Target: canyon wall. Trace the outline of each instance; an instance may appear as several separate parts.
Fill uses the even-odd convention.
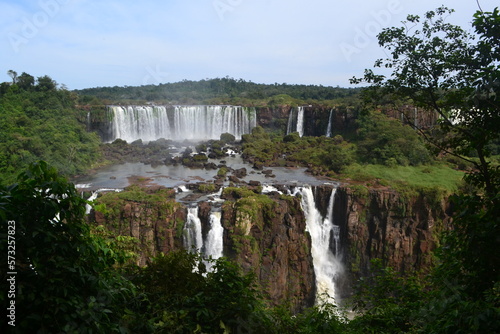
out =
[[[346,186],[338,187],[335,194],[333,223],[340,227],[340,251],[336,256],[343,262],[344,269],[335,280],[339,297],[345,297],[350,294],[354,282],[359,278],[370,274],[370,259],[381,258],[384,263],[403,273],[428,268],[431,262],[431,252],[436,246],[436,235],[449,220],[444,202],[431,192],[424,194],[403,195],[388,189],[369,189],[362,186]],[[254,272],[264,294],[271,304],[276,305],[288,301],[295,311],[314,304],[316,290],[310,236],[306,229],[306,221],[299,196],[280,195],[276,192],[261,194],[246,188],[228,188],[223,193],[222,216],[224,255],[240,264],[244,270]],[[104,196],[90,216],[90,221],[107,226],[113,233],[135,237],[140,240],[140,257],[137,264],[145,265],[148,259],[159,252],[166,252],[183,247],[182,235],[186,217],[186,207],[179,203],[169,194],[162,200],[145,202],[134,198],[115,200]],[[333,185],[313,187],[314,198],[319,212],[325,217]],[[210,228],[209,217],[213,203],[199,201],[198,206],[203,238],[205,239]],[[157,196],[154,190],[148,190],[151,196]]]
[[[341,226],[341,235],[343,254],[343,259],[348,275],[342,283],[344,293],[348,294],[351,290],[352,285],[361,277],[370,275],[370,260],[375,259],[381,259],[384,265],[389,266],[401,273],[424,272],[429,269],[432,261],[432,251],[436,248],[438,234],[450,223],[449,209],[446,201],[435,191],[429,190],[424,193],[417,193],[410,196],[387,189],[369,189],[362,186],[340,187],[337,192],[337,198],[335,204],[335,222]]]

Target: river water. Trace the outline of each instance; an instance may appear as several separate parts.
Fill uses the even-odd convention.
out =
[[[172,188],[194,183],[214,181],[218,171],[213,169],[195,168],[188,168],[182,165],[162,165],[154,166],[141,163],[125,163],[105,167],[88,176],[80,177],[73,181],[79,189],[92,191],[103,188],[119,189],[131,185],[133,179],[142,178],[147,178],[151,180],[147,184],[154,185],[158,185]],[[269,177],[260,171],[254,169],[240,157],[238,155],[224,158],[225,165],[234,169],[246,168],[248,175],[239,179],[246,182],[253,181],[258,181],[264,184],[275,184],[294,185],[298,186],[309,185],[313,186],[325,184],[327,181],[313,176],[306,173],[306,168],[275,167],[265,168],[265,170],[272,170],[273,177]],[[220,160],[209,160],[209,161],[220,165]],[[225,181],[224,186],[229,185],[229,181]],[[228,176],[232,173],[228,171]]]

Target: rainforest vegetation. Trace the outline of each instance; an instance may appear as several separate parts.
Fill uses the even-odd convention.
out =
[[[262,85],[226,78],[154,86],[99,88],[70,92],[47,76],[35,78],[28,74],[9,71],[13,82],[0,84],[0,183],[1,253],[7,254],[15,233],[16,305],[16,333],[444,333],[500,333],[500,258],[496,252],[500,247],[500,170],[497,157],[500,132],[499,82],[500,78],[500,12],[476,12],[472,26],[476,35],[444,21],[452,10],[440,8],[423,16],[409,15],[406,22],[418,28],[395,27],[383,30],[378,36],[380,45],[388,51],[388,58],[375,61],[375,67],[386,67],[393,72],[387,77],[368,69],[362,78],[353,78],[353,82],[371,85],[363,90],[297,85]],[[312,173],[353,181],[369,186],[388,186],[401,191],[440,186],[453,205],[453,224],[442,235],[434,266],[429,275],[401,275],[377,261],[373,262],[373,274],[362,281],[350,304],[358,314],[352,321],[335,304],[311,308],[293,315],[287,306],[269,307],[262,297],[252,276],[224,258],[213,262],[217,270],[208,272],[199,255],[181,251],[157,256],[144,267],[133,265],[136,248],[134,238],[118,238],[101,227],[88,224],[85,217],[85,201],[66,178],[103,163],[118,149],[128,149],[129,144],[121,142],[101,145],[97,134],[86,132],[86,106],[126,100],[163,101],[182,103],[231,103],[244,105],[315,103],[356,105],[356,123],[351,132],[325,137],[301,137],[296,133],[276,135],[257,127],[241,141],[243,156],[257,166],[307,165]],[[440,114],[440,121],[430,129],[415,129],[383,114],[386,101],[411,104]],[[119,197],[133,196],[138,201],[173,201],[166,191],[153,199],[137,187]],[[3,270],[1,291],[9,291],[7,273]],[[8,301],[5,293],[0,296],[3,306]],[[459,180],[465,172],[464,182],[459,187]]]
[[[208,79],[197,81],[191,81],[185,80],[180,82],[136,87],[101,87],[85,89],[76,91],[85,97],[84,102],[104,100],[111,101],[149,101],[164,101],[177,104],[229,104],[249,106],[262,104],[268,102],[275,105],[280,105],[293,103],[334,100],[353,96],[360,92],[360,88],[350,88],[330,87],[311,85],[292,85],[284,83],[280,84],[259,84],[239,79],[226,77],[222,78]],[[92,100],[96,97],[100,100]]]

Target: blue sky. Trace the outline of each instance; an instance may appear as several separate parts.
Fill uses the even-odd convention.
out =
[[[372,67],[374,60],[385,56],[374,35],[384,27],[398,26],[407,14],[420,14],[444,5],[457,10],[448,20],[469,30],[473,14],[478,8],[477,0],[348,0],[160,0],[105,0],[99,1],[77,0],[1,0],[0,5],[0,82],[10,80],[6,73],[9,69],[37,76],[48,75],[70,89],[77,89],[101,86],[132,86],[229,76],[259,83],[310,84],[349,87],[349,78],[362,75],[364,69]],[[500,5],[499,0],[479,0],[482,9],[486,11]]]

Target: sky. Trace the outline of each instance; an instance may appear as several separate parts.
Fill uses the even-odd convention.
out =
[[[10,81],[7,71],[25,72],[36,77],[47,75],[69,89],[112,86],[133,86],[226,77],[261,83],[311,84],[316,85],[350,87],[349,78],[362,76],[364,69],[372,67],[375,60],[386,56],[383,49],[378,46],[376,34],[386,27],[399,26],[409,13],[421,15],[442,5],[456,10],[447,20],[471,31],[472,16],[480,4],[483,11],[490,11],[500,4],[499,0],[292,0],[104,0],[99,1],[79,0],[0,0],[0,82]]]

